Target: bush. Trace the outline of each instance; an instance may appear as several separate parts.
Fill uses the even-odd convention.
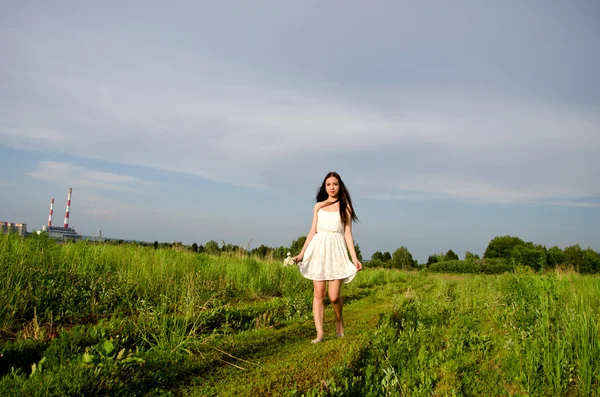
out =
[[[450,249],[445,255],[446,260],[459,260],[459,258],[457,254],[455,253]]]
[[[406,247],[402,246],[395,251],[392,255],[392,267],[396,268],[409,269],[417,267],[417,262],[413,259],[412,255]]]
[[[515,262],[521,265],[528,266],[532,268],[537,271],[543,270],[547,265],[547,254],[545,248],[541,246],[536,246],[530,243],[524,245],[518,245],[514,247],[511,255],[511,259],[514,259]]]
[[[376,267],[382,268],[386,267],[386,263],[379,259],[372,259],[365,264],[365,266],[367,266],[370,268],[378,268]]]
[[[512,271],[515,267],[502,259],[484,259],[482,260],[468,260],[470,261],[462,260],[455,260],[438,262],[430,265],[427,269],[432,272],[446,273],[462,273],[485,274],[499,274]]]
[[[510,259],[513,250],[516,246],[526,244],[523,240],[517,237],[507,236],[501,237],[496,237],[490,241],[486,249],[484,254],[484,258],[499,258]]]

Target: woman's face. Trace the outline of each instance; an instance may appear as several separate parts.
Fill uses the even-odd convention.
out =
[[[328,178],[327,177],[325,184],[328,195],[333,198],[337,198],[337,196],[339,192],[339,182],[337,178],[332,176]]]

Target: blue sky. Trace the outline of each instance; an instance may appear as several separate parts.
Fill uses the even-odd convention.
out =
[[[453,249],[462,258],[466,250],[482,254],[492,237],[509,234],[549,246],[575,244],[600,250],[600,159],[600,53],[598,44],[600,7],[595,0],[573,2],[459,1],[446,5],[434,1],[214,2],[107,1],[95,4],[71,1],[41,2],[3,2],[0,7],[0,220],[27,223],[30,230],[46,223],[50,199],[55,198],[55,224],[61,224],[68,187],[74,188],[70,224],[82,234],[131,239],[206,243],[210,239],[252,247],[289,245],[293,239],[308,232],[315,191],[327,171],[339,171],[351,192],[360,221],[353,232],[365,255],[405,246],[422,262],[430,254]]]

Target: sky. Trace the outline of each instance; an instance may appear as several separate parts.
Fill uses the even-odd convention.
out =
[[[70,223],[80,234],[149,241],[178,241],[201,244],[214,240],[253,248],[259,245],[286,246],[309,231],[316,191],[328,171],[338,171],[349,190],[360,222],[353,225],[353,235],[366,259],[376,250],[392,252],[403,245],[422,263],[431,254],[454,250],[462,259],[467,250],[481,255],[492,238],[508,234],[551,247],[577,244],[600,252],[600,44],[600,5],[596,0],[564,1],[344,1],[163,1],[43,2],[22,0],[0,2],[0,220],[27,223],[29,230],[41,228],[47,221],[50,199],[55,198],[54,225],[62,225],[68,189],[73,188]]]

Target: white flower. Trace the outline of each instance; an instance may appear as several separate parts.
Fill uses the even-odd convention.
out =
[[[284,266],[292,266],[296,264],[291,256],[291,253],[288,252],[287,254],[287,258],[284,259]]]

